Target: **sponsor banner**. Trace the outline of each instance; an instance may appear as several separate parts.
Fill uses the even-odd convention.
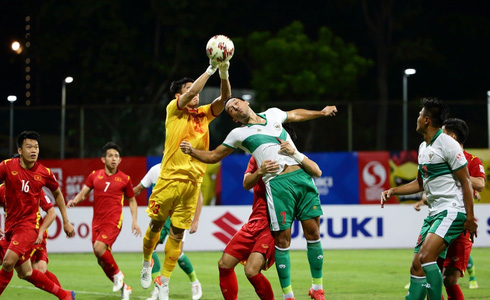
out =
[[[359,176],[359,188],[360,204],[380,204],[380,196],[383,191],[390,188],[390,183],[389,176],[390,172],[389,161],[389,153],[384,151],[380,152],[358,152]],[[386,203],[398,203],[397,198],[393,197]]]
[[[339,152],[337,153],[307,153],[308,157],[316,162],[322,171],[322,176],[314,179],[320,195],[321,204],[359,204],[359,184],[357,154],[356,152]],[[222,160],[221,176],[221,205],[251,205],[253,201],[253,192],[243,190],[243,176],[251,155],[231,155]]]
[[[418,168],[418,155],[416,150],[412,150],[408,151],[404,151],[394,152],[390,153],[389,163],[390,169],[390,186],[393,187],[399,186],[410,182],[416,179]],[[420,200],[423,192],[419,192],[414,194],[406,195],[395,196],[390,199],[390,203],[394,199],[400,203],[413,203]]]
[[[426,208],[418,212],[408,205],[387,205],[382,210],[379,206],[369,205],[323,205],[324,216],[321,217],[320,233],[323,249],[360,249],[405,248],[410,249],[414,247],[423,221],[427,214]],[[193,234],[187,234],[185,241],[185,251],[222,251],[228,242],[247,220],[251,212],[251,206],[205,206],[202,210],[198,231]],[[56,220],[49,229],[48,252],[92,252],[91,235],[92,208],[86,207],[77,207],[68,209],[69,217],[75,228],[76,236],[69,239],[65,237],[59,213]],[[114,252],[141,252],[142,246],[142,237],[136,237],[131,234],[131,216],[129,207],[123,207],[124,219],[121,233],[112,248]],[[478,236],[475,241],[474,247],[490,247],[490,204],[475,204],[475,213],[479,225]],[[300,224],[296,221],[292,227],[291,249],[306,250],[306,244]],[[148,225],[149,220],[144,207],[138,207],[138,223],[144,233]],[[0,224],[4,224],[4,216],[3,211],[0,215]]]
[[[92,171],[104,168],[104,165],[100,158],[89,158],[85,159],[46,160],[39,160],[43,165],[51,169],[60,184],[61,189],[66,201],[73,199],[81,190],[85,182],[86,178]],[[119,169],[131,177],[133,185],[137,185],[146,173],[147,169],[146,157],[123,157]],[[88,197],[77,206],[93,206],[94,198],[92,190]],[[147,206],[147,195],[145,190],[136,199],[139,205]],[[124,205],[128,205],[127,200]]]

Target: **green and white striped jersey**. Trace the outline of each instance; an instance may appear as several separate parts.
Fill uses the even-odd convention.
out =
[[[260,167],[265,160],[270,160],[277,161],[280,167],[277,173],[264,175],[262,179],[265,184],[284,170],[285,165],[299,165],[292,157],[279,154],[280,144],[277,138],[285,141],[289,141],[295,148],[294,144],[286,130],[282,127],[282,123],[286,121],[287,117],[287,113],[277,108],[271,108],[266,111],[258,114],[257,115],[266,120],[266,124],[246,124],[232,130],[225,139],[223,145],[234,149],[239,148],[253,155],[259,167]]]
[[[421,174],[429,208],[429,217],[446,210],[451,209],[466,213],[462,194],[461,185],[457,178],[452,173],[466,166],[467,162],[461,146],[451,137],[443,133],[441,128],[427,145],[425,141],[419,146],[418,163],[418,170]]]

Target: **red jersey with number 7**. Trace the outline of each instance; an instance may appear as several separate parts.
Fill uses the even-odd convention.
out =
[[[6,215],[5,224],[5,233],[9,232],[20,226],[28,226],[39,230],[40,213],[39,212],[39,201],[44,195],[42,188],[44,186],[53,191],[58,189],[59,185],[50,169],[37,162],[29,169],[24,169],[20,164],[20,158],[6,159],[0,165],[0,181],[4,181],[5,185],[5,211]]]
[[[130,198],[134,197],[133,186],[129,176],[119,170],[114,175],[107,175],[104,168],[92,172],[87,178],[85,184],[89,188],[94,190],[94,205],[92,227],[94,228],[108,224],[114,225],[121,229],[123,216],[122,209],[125,197]]]

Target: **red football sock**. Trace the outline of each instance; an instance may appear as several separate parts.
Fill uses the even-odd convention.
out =
[[[448,300],[453,300],[464,299],[464,297],[461,289],[459,285],[458,284],[454,284],[454,285],[446,287],[446,291],[448,296]]]
[[[271,285],[267,278],[261,273],[258,273],[258,274],[252,277],[247,277],[250,282],[254,287],[256,292],[260,299],[265,300],[274,300],[274,296],[273,291],[271,287]]]
[[[99,264],[102,268],[107,277],[112,281],[113,281],[113,276],[119,272],[120,271],[117,264],[114,259],[111,252],[107,249],[102,256],[98,257],[98,262]]]
[[[68,296],[66,291],[62,289],[52,281],[43,273],[37,270],[32,270],[32,274],[29,277],[25,278],[28,281],[37,287],[43,290],[56,296],[60,299],[62,299]]]
[[[0,295],[1,295],[11,280],[13,276],[13,270],[9,272],[5,271],[4,269],[0,269]]]
[[[236,275],[234,271],[234,269],[229,269],[219,268],[219,274],[220,286],[222,294],[225,300],[237,300],[238,290],[238,285]]]
[[[61,285],[59,281],[55,275],[55,274],[52,273],[48,270],[46,270],[45,275],[52,281],[57,285],[61,287]]]

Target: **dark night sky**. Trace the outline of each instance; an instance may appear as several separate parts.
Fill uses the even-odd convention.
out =
[[[390,90],[393,98],[400,98],[401,76],[403,68],[416,67],[417,75],[410,78],[411,87],[418,90],[421,95],[434,94],[451,100],[483,98],[488,88],[488,71],[489,63],[486,55],[490,36],[488,16],[490,4],[486,1],[409,1],[413,4],[402,4],[394,2],[394,24],[392,42],[395,47],[404,39],[416,40],[423,37],[430,41],[433,52],[432,62],[444,57],[439,63],[430,63],[405,50],[393,50],[392,57]],[[353,43],[358,47],[361,55],[376,60],[376,47],[369,36],[359,1],[346,1],[353,4],[346,5],[341,1],[323,1],[314,5],[308,1],[304,2],[292,1],[240,1],[229,14],[229,19],[223,22],[226,29],[232,35],[244,36],[255,30],[269,30],[274,32],[296,20],[300,20],[305,26],[306,31],[314,38],[320,26],[327,26],[346,41]],[[11,41],[24,35],[26,5],[14,4],[10,1],[0,0],[1,17],[0,58],[1,77],[0,96],[3,100],[10,93],[9,88],[24,85],[23,63],[10,49]],[[374,66],[360,84],[363,92],[368,98],[376,98],[376,70]],[[59,83],[55,84],[47,80],[46,85],[54,85],[42,90],[53,96],[59,93]],[[31,24],[31,33],[44,29],[33,18]],[[140,10],[135,10],[134,14],[143,13],[150,5],[143,0]],[[248,78],[236,78],[240,86],[246,87]],[[414,10],[414,14],[403,15],[403,11]],[[416,53],[422,49],[411,49]],[[229,1],[231,7],[235,1]],[[6,101],[0,101],[2,107]],[[61,35],[64,28],[59,28]],[[53,51],[58,51],[53,44]],[[92,27],[87,30],[98,30]],[[421,44],[420,48],[428,45]]]

